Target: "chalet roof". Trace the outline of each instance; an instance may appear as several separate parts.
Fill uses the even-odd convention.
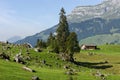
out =
[[[88,44],[90,45],[86,44],[88,45],[84,44],[81,46],[96,46],[98,45]]]

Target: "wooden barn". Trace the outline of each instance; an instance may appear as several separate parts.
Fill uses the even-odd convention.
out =
[[[81,48],[81,50],[93,50],[97,49],[97,46],[95,45],[82,45]]]

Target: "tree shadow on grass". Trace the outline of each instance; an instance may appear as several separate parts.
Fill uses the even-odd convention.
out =
[[[104,62],[93,63],[89,62],[78,62],[74,61],[74,65],[75,64],[79,66],[87,67],[88,68],[101,69],[105,69],[113,67],[113,66],[108,64]]]

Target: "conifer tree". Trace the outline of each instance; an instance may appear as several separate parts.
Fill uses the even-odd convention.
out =
[[[53,45],[52,44],[54,37],[52,33],[50,33],[50,34],[47,41],[47,46]]]
[[[67,53],[69,57],[69,61],[74,61],[73,56],[74,52],[79,52],[80,50],[77,39],[77,36],[75,32],[71,32],[73,33],[70,33],[69,37],[67,38],[66,47],[67,45],[66,53]]]
[[[53,52],[58,53],[59,53],[59,46],[56,39],[54,39],[52,45]]]
[[[53,34],[51,33],[48,39],[48,46],[50,46],[50,48],[51,48],[53,52],[59,53],[63,53],[62,59],[63,58],[65,58],[63,59],[67,61],[71,61],[71,62],[75,60],[73,58],[74,52],[79,52],[80,49],[78,44],[77,37],[76,33],[74,32],[70,33],[69,30],[69,28],[67,20],[64,9],[62,8],[60,13],[60,17],[58,27],[56,31],[57,35],[55,36],[51,35]]]
[[[56,53],[59,53],[57,42],[56,38],[55,40],[55,35],[54,37],[52,33],[50,33],[50,34],[47,41],[47,45],[50,50]]]
[[[65,45],[68,35],[69,37],[70,31],[69,33],[69,28],[67,20],[64,9],[62,7],[60,14],[59,13],[60,17],[57,31],[56,30],[57,34],[57,37],[56,35],[58,46],[59,44],[59,52],[65,52],[66,48],[66,45]]]

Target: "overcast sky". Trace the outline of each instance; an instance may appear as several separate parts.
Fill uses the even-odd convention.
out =
[[[95,5],[100,3],[104,0],[0,0],[0,41],[4,41],[11,37],[16,36],[16,35],[19,36],[23,37],[35,34],[41,31],[51,27],[58,23],[59,15],[58,15],[61,8],[61,7],[65,7],[64,8],[68,15],[76,6]]]

